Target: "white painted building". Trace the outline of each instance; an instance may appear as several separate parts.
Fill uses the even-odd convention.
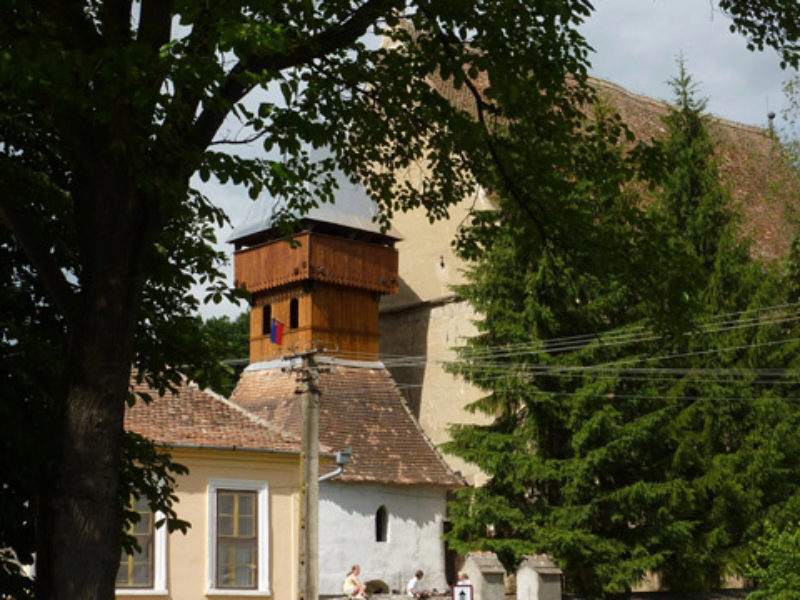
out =
[[[340,476],[320,483],[319,530],[320,595],[341,595],[343,579],[354,563],[361,567],[361,582],[370,584],[370,589],[402,590],[417,569],[425,571],[424,584],[429,589],[444,590],[447,586],[445,548],[442,538],[448,490],[462,486],[462,481],[447,466],[414,419],[389,372],[379,363],[320,357],[320,442],[333,450],[352,447],[352,459]],[[284,371],[287,360],[252,364],[244,371],[231,400],[283,431],[298,433],[300,421],[300,396],[295,393],[297,382]]]
[[[426,572],[423,580],[427,587],[442,590],[446,588],[444,547],[441,541],[445,511],[445,498],[442,488],[436,488],[338,483],[335,479],[320,484],[320,593],[325,594],[340,593],[344,576],[353,564],[359,564],[361,571],[360,579],[374,589],[403,590],[409,579],[418,568]]]
[[[352,448],[352,460],[341,475],[320,484],[319,529],[319,595],[341,595],[344,578],[354,563],[361,567],[361,581],[374,590],[403,590],[415,571],[423,569],[425,588],[443,590],[447,587],[445,548],[442,538],[448,491],[465,484],[449,467],[415,419],[389,371],[377,359],[379,344],[379,296],[397,292],[397,232],[384,232],[372,221],[373,203],[357,188],[343,186],[335,205],[312,210],[303,219],[291,245],[273,225],[276,206],[267,199],[255,205],[250,218],[236,230],[230,240],[236,244],[236,279],[252,293],[250,364],[243,372],[231,400],[281,431],[299,437],[301,429],[301,402],[295,378],[285,370],[291,363],[282,357],[293,348],[317,347],[321,338],[332,351],[319,355],[320,371],[317,384],[320,391],[319,442],[333,451]],[[277,539],[275,552],[283,551]]]

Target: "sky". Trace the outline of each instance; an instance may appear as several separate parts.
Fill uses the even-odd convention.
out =
[[[729,32],[730,19],[717,11],[711,0],[595,0],[595,13],[581,30],[596,52],[591,59],[593,75],[621,85],[631,91],[662,100],[669,100],[673,96],[667,81],[677,73],[676,60],[682,53],[689,72],[698,84],[700,95],[709,98],[709,112],[718,116],[752,125],[765,126],[770,109],[779,115],[785,104],[782,85],[788,74],[780,69],[778,53],[770,49],[760,52],[748,52],[744,37]],[[776,127],[781,126],[776,118]]]
[[[777,53],[770,49],[760,52],[748,52],[744,37],[729,32],[730,19],[716,10],[712,0],[594,0],[595,13],[580,29],[595,51],[591,58],[593,76],[613,82],[633,92],[661,100],[671,100],[672,94],[668,81],[677,74],[676,59],[682,54],[689,72],[698,85],[698,94],[708,99],[708,110],[714,115],[747,124],[766,127],[768,111],[776,112],[775,126],[780,133],[783,127],[781,111],[785,106],[782,84],[791,74],[781,70]],[[201,185],[197,185],[216,203],[226,209],[234,227],[243,221],[251,203],[244,189],[210,183]],[[204,318],[226,315],[233,318],[246,308],[224,303],[219,305],[205,305],[200,312]],[[218,232],[219,247],[231,254],[231,245],[224,243],[232,229],[229,225]],[[233,279],[231,264],[228,269],[230,283]]]

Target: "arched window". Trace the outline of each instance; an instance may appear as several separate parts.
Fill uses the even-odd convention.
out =
[[[292,298],[290,301],[289,329],[295,329],[299,327],[299,300],[296,298]]]
[[[381,505],[377,510],[375,519],[376,535],[376,542],[387,542],[388,520],[388,512],[385,506]]]
[[[272,317],[271,304],[263,305],[262,312],[262,335],[266,336],[270,335]]]

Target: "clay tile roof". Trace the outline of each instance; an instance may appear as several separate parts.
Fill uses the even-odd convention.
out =
[[[742,229],[753,241],[753,255],[761,258],[770,259],[787,256],[793,232],[791,212],[796,209],[800,200],[800,184],[777,143],[766,130],[713,116],[710,123],[710,132],[716,143],[716,156],[722,181],[729,188],[732,198],[742,215]],[[667,104],[647,97],[632,93],[612,83],[595,79],[591,81],[599,96],[605,99],[620,115],[637,137],[643,140],[658,139],[667,133],[661,118],[668,112]]]
[[[300,440],[292,434],[284,431],[246,411],[215,393],[202,390],[194,383],[185,382],[176,393],[167,392],[164,396],[142,384],[132,384],[132,391],[148,393],[153,400],[148,404],[139,399],[134,406],[126,409],[125,428],[141,435],[161,445],[176,447],[196,447],[226,449],[243,449],[279,453],[300,453]]]
[[[752,252],[754,256],[768,260],[787,256],[792,238],[792,213],[797,211],[800,200],[800,182],[779,147],[766,130],[713,116],[711,120],[710,131],[717,144],[717,158],[722,182],[728,186],[735,204],[741,212],[743,233],[753,240]],[[615,84],[597,79],[589,80],[600,98],[616,110],[638,139],[648,141],[662,137],[667,133],[661,118],[668,112],[667,103],[633,93]],[[453,105],[474,114],[474,100],[466,87],[455,90],[451,82],[434,76],[429,79],[432,86]],[[479,89],[485,89],[489,82],[483,72],[474,82]]]
[[[449,468],[414,419],[390,374],[381,363],[358,363],[328,359],[320,366],[324,368],[319,377],[320,397],[320,442],[332,448],[341,449],[350,446],[353,451],[352,459],[338,479],[343,481],[400,484],[425,484],[446,487],[458,487],[464,484]],[[294,376],[286,373],[274,363],[263,365],[251,365],[242,375],[230,399],[248,410],[297,434],[300,430],[300,395],[296,394],[297,384]]]

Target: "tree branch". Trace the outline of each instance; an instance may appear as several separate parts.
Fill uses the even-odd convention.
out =
[[[173,4],[172,0],[142,0],[141,7],[137,40],[143,43],[152,51],[157,52],[164,45],[170,41],[171,25],[171,19]]]
[[[99,14],[102,25],[102,34],[105,38],[125,43],[124,40],[129,39],[131,24],[132,0],[104,0],[101,4]]]
[[[267,129],[263,129],[260,131],[252,134],[244,138],[232,138],[234,139],[225,138],[212,140],[208,145],[246,145],[258,140],[266,135],[268,131]]]
[[[275,72],[307,64],[315,59],[323,57],[348,46],[358,40],[379,17],[388,11],[403,5],[400,0],[367,0],[361,7],[354,11],[347,20],[289,48],[287,51],[258,56],[243,57],[231,71],[217,94],[223,100],[222,105],[228,107],[240,101],[254,86],[248,79],[247,75],[266,71]],[[229,110],[217,106],[210,106],[205,108],[196,121],[192,135],[193,145],[200,152],[211,143]]]
[[[79,49],[85,52],[95,49],[100,44],[100,37],[95,28],[88,20],[82,9],[84,4],[80,2],[70,2],[63,0],[48,0],[40,4],[40,9],[50,20],[61,36],[61,40],[69,48]]]
[[[7,195],[0,195],[0,221],[17,241],[32,265],[39,274],[56,306],[62,311],[68,321],[72,320],[74,309],[73,301],[75,296],[73,288],[66,279],[58,264],[53,260],[53,256],[49,251],[47,239],[40,235],[33,225],[33,221],[17,208]]]
[[[427,16],[433,27],[446,55],[457,65],[458,69],[463,75],[462,82],[467,88],[474,101],[476,112],[476,116],[483,132],[484,141],[494,164],[509,193],[521,210],[526,213],[536,227],[543,239],[548,239],[546,229],[538,214],[529,206],[524,193],[519,188],[514,177],[507,171],[506,166],[501,158],[493,135],[486,119],[485,108],[492,106],[485,101],[481,92],[467,74],[463,72],[464,65],[457,59],[451,47],[451,40],[457,38],[444,32],[437,24],[436,20],[424,7],[420,6],[420,10]]]
[[[202,98],[202,88],[198,89],[190,86],[176,87],[176,88],[158,137],[157,145],[171,144],[173,139],[181,140],[182,145],[191,134],[193,122]],[[199,14],[192,26],[186,49],[187,58],[183,61],[197,61],[205,59],[213,55],[215,48],[213,29],[217,18],[207,5]],[[157,4],[160,0],[151,0]]]

